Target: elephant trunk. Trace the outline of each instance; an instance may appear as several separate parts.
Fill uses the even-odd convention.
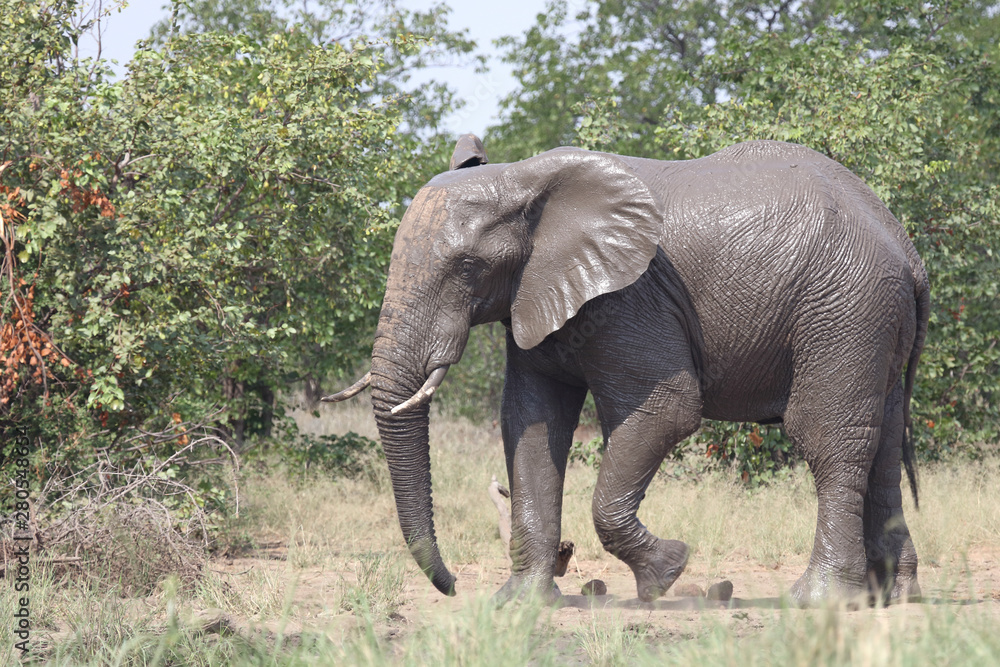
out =
[[[400,526],[409,549],[419,566],[438,590],[447,595],[455,595],[455,578],[443,563],[437,543],[433,522],[429,445],[429,406],[426,402],[415,406],[400,414],[393,414],[392,409],[407,401],[418,392],[425,381],[421,373],[415,373],[411,365],[401,363],[398,358],[399,350],[384,339],[377,339],[373,355],[371,378],[373,406],[380,437],[389,468]]]

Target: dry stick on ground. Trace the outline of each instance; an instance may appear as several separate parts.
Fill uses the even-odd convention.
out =
[[[121,443],[124,448],[139,439],[150,445],[178,441],[181,435],[187,435],[190,441],[169,455],[161,458],[152,452],[128,467],[114,461],[108,449],[97,450],[99,458],[90,465],[70,474],[54,474],[47,479],[40,496],[49,500],[32,511],[32,519],[50,518],[44,527],[32,526],[37,548],[51,549],[61,547],[69,551],[72,556],[51,558],[40,561],[56,565],[84,565],[85,559],[80,554],[103,554],[102,560],[114,559],[121,548],[121,530],[154,539],[162,546],[160,552],[187,572],[197,572],[205,549],[209,547],[209,529],[205,512],[198,502],[197,491],[180,479],[173,479],[166,473],[172,464],[207,464],[209,460],[193,459],[192,452],[207,447],[223,452],[223,456],[209,459],[215,463],[231,459],[237,512],[239,507],[239,458],[225,440],[213,434],[210,427],[203,423],[174,425],[161,432],[144,432]],[[193,510],[184,530],[164,500],[179,496],[187,497]],[[45,511],[67,502],[73,506],[67,511],[56,511],[54,517]]]
[[[508,563],[512,563],[509,549],[511,534],[511,519],[510,512],[505,499],[510,497],[510,493],[505,487],[501,486],[494,475],[489,485],[488,490],[490,497],[497,509],[499,516],[499,527],[500,537],[505,549],[505,553]]]
[[[78,473],[83,479],[56,499],[53,504],[77,494],[87,486],[89,477],[86,472],[96,472],[101,481],[100,489],[91,496],[88,503],[49,527],[46,542],[51,545],[58,542],[68,534],[106,507],[144,487],[155,486],[161,490],[161,495],[185,495],[191,498],[194,507],[194,490],[182,482],[159,475],[172,463],[176,463],[184,454],[207,444],[219,445],[228,450],[234,462],[234,466],[238,471],[238,459],[235,453],[224,440],[213,436],[204,436],[193,440],[167,458],[156,462],[151,468],[145,468],[139,461],[131,471],[118,468],[108,459],[96,462]],[[199,511],[197,518],[206,546],[208,532],[203,516]],[[107,483],[112,477],[127,481],[123,486],[113,486]],[[166,508],[161,505],[165,515],[170,516]],[[66,524],[73,527],[67,529]]]

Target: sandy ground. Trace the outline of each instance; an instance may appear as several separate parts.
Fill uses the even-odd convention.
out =
[[[788,590],[807,565],[807,557],[792,559],[773,569],[745,560],[716,563],[712,571],[724,572],[733,585],[733,598],[727,603],[674,595],[676,589],[693,583],[705,591],[716,582],[695,559],[667,595],[651,604],[637,600],[633,576],[626,566],[610,556],[599,560],[572,560],[566,576],[556,580],[563,593],[562,606],[553,611],[547,622],[560,633],[568,637],[602,619],[640,628],[647,642],[657,643],[692,639],[721,624],[736,638],[758,633],[773,621],[781,606],[780,593]],[[848,622],[871,623],[873,618],[921,618],[928,609],[947,607],[959,613],[984,613],[996,619],[1000,628],[1000,550],[975,550],[956,563],[922,565],[919,576],[924,597],[918,602],[862,611],[842,611]],[[235,576],[252,568],[265,568],[280,574],[287,585],[294,586],[295,621],[282,627],[285,634],[313,630],[336,634],[355,628],[359,619],[337,608],[341,588],[354,580],[353,569],[307,568],[291,572],[284,562],[284,549],[279,546],[258,557],[214,562],[212,568]],[[457,596],[441,596],[415,568],[408,568],[405,604],[379,627],[380,636],[391,643],[418,629],[429,615],[461,610],[475,594],[495,592],[508,578],[507,564],[499,561],[488,565],[466,564],[455,568]],[[591,598],[580,594],[581,586],[594,578],[606,582],[608,594]],[[797,610],[790,613],[810,614],[817,611]],[[233,619],[240,626],[246,621]]]

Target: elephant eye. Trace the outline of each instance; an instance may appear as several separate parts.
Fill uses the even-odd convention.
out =
[[[460,270],[463,278],[468,279],[472,278],[477,272],[477,264],[475,260],[471,258],[467,258],[462,261]]]

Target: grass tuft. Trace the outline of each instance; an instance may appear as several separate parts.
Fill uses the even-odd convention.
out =
[[[745,612],[735,612],[730,623],[715,622],[704,635],[688,641],[663,646],[644,664],[761,666],[778,665],[882,665],[997,664],[1000,659],[1000,637],[996,634],[993,620],[985,614],[954,609],[921,606],[909,614],[891,615],[884,610],[866,610],[850,612],[834,607],[808,611],[785,609],[770,615],[752,615]],[[746,627],[754,621],[758,627],[746,634]]]
[[[340,608],[345,611],[349,611],[361,616],[369,616],[375,619],[383,619],[392,616],[405,601],[403,594],[405,587],[405,573],[403,567],[392,557],[380,552],[372,552],[361,556],[355,566],[356,584],[351,586],[345,585],[341,594]]]
[[[597,667],[624,667],[633,663],[639,653],[644,651],[644,641],[647,635],[647,627],[643,624],[625,622],[620,615],[603,616],[595,613],[591,614],[590,623],[575,633],[575,637],[592,664]]]
[[[458,613],[442,614],[433,619],[431,623],[417,633],[403,652],[402,665],[417,667],[424,665],[535,665],[539,667],[562,664],[551,644],[552,632],[545,619],[550,610],[537,600],[528,599],[498,609],[487,595],[479,595]]]
[[[260,567],[254,567],[243,573],[236,574],[208,572],[199,581],[196,587],[196,594],[205,606],[220,609],[227,613],[254,620],[260,620],[280,616],[286,605],[286,591],[279,575],[271,570]]]

